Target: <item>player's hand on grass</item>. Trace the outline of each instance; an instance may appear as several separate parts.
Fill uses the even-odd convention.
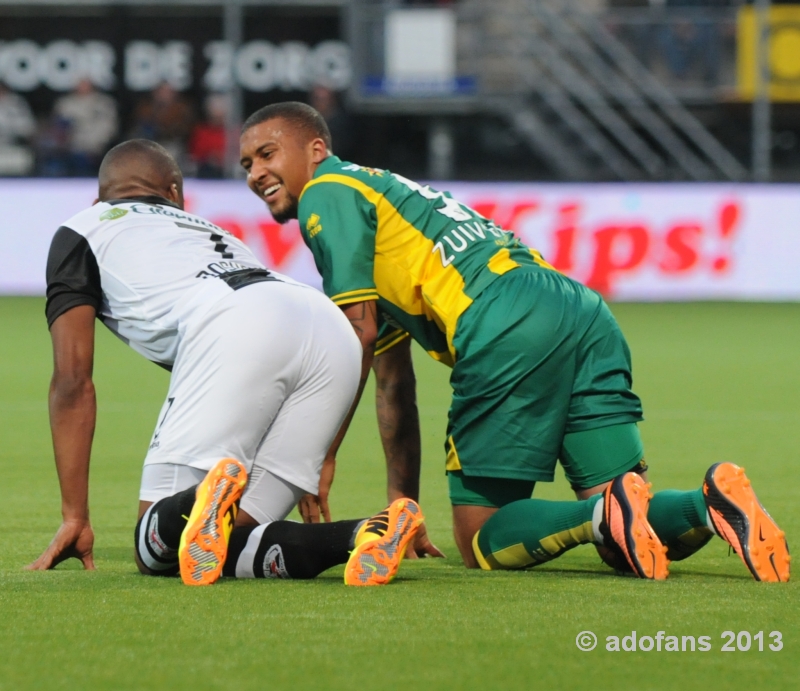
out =
[[[86,570],[95,570],[93,558],[93,546],[94,538],[93,531],[89,522],[80,520],[71,520],[63,522],[50,544],[38,559],[26,567],[27,570],[50,570],[63,561],[70,558],[76,558],[80,560]]]
[[[302,496],[298,503],[298,508],[304,523],[319,523],[321,514],[326,522],[332,522],[328,499],[330,491],[334,478],[336,462],[335,457],[329,456],[325,458],[321,471],[318,495],[308,494]]]
[[[406,551],[406,558],[413,559],[428,557],[438,557],[443,558],[446,556],[430,541],[424,523],[419,528],[414,540],[413,544],[409,545]]]
[[[320,497],[309,493],[302,496],[298,502],[298,510],[304,523],[321,523],[321,515],[325,517],[328,522],[330,519],[329,514],[321,513]],[[326,503],[325,509],[328,508]]]

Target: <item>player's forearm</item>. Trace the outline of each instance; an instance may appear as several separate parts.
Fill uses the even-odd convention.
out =
[[[421,449],[419,419],[416,397],[416,383],[410,353],[410,341],[406,341],[375,358],[374,368],[376,375],[376,408],[379,430],[385,454],[387,467],[387,488],[390,501],[403,496],[419,500],[419,482],[421,462]]]
[[[377,303],[373,300],[346,305],[341,309],[350,322],[362,347],[362,363],[359,384],[355,398],[347,415],[328,452],[329,457],[335,457],[344,438],[360,401],[367,380],[372,366],[375,343],[377,336]]]
[[[51,384],[49,400],[50,420],[56,464],[62,496],[62,513],[64,520],[88,520],[89,513],[88,502],[89,468],[91,449],[96,420],[96,401],[95,390],[91,379],[67,380],[56,376]]]
[[[409,418],[407,412],[400,420],[394,412],[386,409],[386,402],[377,400],[378,422],[387,465],[387,493],[390,502],[400,497],[407,497],[419,501],[420,472],[421,464],[420,439],[418,419],[414,420]],[[413,410],[416,414],[416,405]]]
[[[373,358],[374,345],[363,352],[362,361],[362,366],[359,384],[355,398],[328,452],[328,457],[336,458],[339,449],[344,439],[360,402],[371,367]]]

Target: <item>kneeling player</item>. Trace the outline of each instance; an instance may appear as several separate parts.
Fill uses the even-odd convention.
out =
[[[453,391],[446,436],[446,461],[456,541],[466,566],[488,569],[522,568],[548,561],[580,543],[593,543],[612,552],[617,563],[643,578],[665,579],[669,559],[681,559],[698,550],[716,533],[732,545],[757,580],[788,581],[790,562],[785,536],[761,506],[741,468],[727,462],[710,467],[703,486],[692,491],[660,491],[651,498],[637,422],[643,418],[640,400],[632,391],[631,360],[627,343],[609,308],[598,294],[555,270],[537,252],[488,219],[445,194],[392,173],[343,161],[332,154],[330,133],[321,115],[305,104],[289,102],[268,105],[248,117],[239,143],[250,189],[266,202],[277,221],[296,218],[323,278],[323,288],[351,321],[363,348],[362,378],[375,358],[380,425],[392,493],[417,497],[419,474],[419,429],[408,335],[436,359],[450,365]],[[581,502],[553,502],[530,498],[536,482],[552,481],[558,459]]]
[[[183,211],[182,177],[175,161],[162,147],[141,139],[119,144],[107,154],[100,169],[99,203],[71,218],[53,237],[47,268],[47,316],[53,342],[55,366],[50,395],[50,417],[62,497],[63,523],[49,547],[30,568],[47,569],[74,555],[93,569],[93,535],[88,512],[88,467],[97,410],[92,375],[95,317],[136,351],[172,372],[169,389],[144,465],[136,539],[136,561],[143,574],[180,574],[187,584],[212,584],[223,571],[230,576],[311,578],[333,565],[348,562],[345,579],[349,584],[379,584],[392,580],[406,547],[424,518],[415,502],[401,499],[373,518],[310,526],[283,520],[303,494],[317,492],[322,462],[354,399],[358,385],[361,355],[358,340],[341,312],[320,292],[267,270],[243,244],[212,223]]]

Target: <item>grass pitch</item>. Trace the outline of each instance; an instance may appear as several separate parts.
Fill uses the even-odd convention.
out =
[[[52,357],[40,299],[0,299],[0,385],[3,548],[0,552],[0,689],[349,689],[358,687],[440,689],[796,689],[800,675],[800,634],[798,585],[755,584],[737,557],[718,538],[692,559],[674,565],[665,584],[613,576],[587,545],[550,564],[527,572],[481,573],[463,569],[451,537],[442,448],[448,398],[447,369],[416,353],[424,449],[423,505],[432,537],[449,559],[406,562],[392,586],[372,589],[345,588],[339,567],[310,582],[225,580],[205,590],[186,588],[176,580],[138,576],[131,555],[140,466],[167,386],[167,374],[140,358],[100,328],[96,368],[99,416],[93,459],[91,502],[98,572],[85,573],[73,561],[45,574],[21,570],[43,550],[59,523],[59,498],[45,405]],[[635,389],[643,399],[647,421],[641,426],[655,489],[697,487],[711,462],[730,459],[745,466],[762,500],[795,544],[800,536],[800,512],[797,507],[800,404],[800,305],[692,304],[613,306],[634,354]],[[383,506],[386,479],[368,391],[341,453],[332,499],[334,519],[368,515]],[[710,636],[711,652],[606,652],[606,636],[629,636],[634,629],[640,635]],[[722,652],[724,631],[765,632],[764,651]],[[554,484],[537,486],[536,497],[572,498],[561,476]],[[587,630],[596,633],[600,644],[590,653],[576,648],[576,634]],[[783,650],[770,651],[771,631],[782,632]]]

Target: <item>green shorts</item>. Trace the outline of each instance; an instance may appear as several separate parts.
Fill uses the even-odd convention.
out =
[[[561,461],[568,476],[582,478],[580,484],[572,482],[574,490],[594,487],[628,471],[643,472],[647,470],[643,455],[643,448],[636,424],[630,423],[565,435],[561,455]],[[531,497],[535,485],[534,481],[477,476],[467,476],[460,470],[450,470],[448,474],[449,495],[452,505],[470,505],[500,508],[512,502]]]
[[[552,482],[556,463],[560,457],[568,479],[574,487],[590,487],[615,477],[630,460],[614,453],[597,455],[587,468],[570,462],[568,449],[564,449],[565,437],[606,427],[623,426],[643,420],[640,400],[631,390],[631,361],[629,348],[610,310],[598,294],[558,272],[538,267],[520,267],[499,278],[486,288],[459,320],[454,342],[457,358],[451,377],[453,397],[449,415],[446,446],[448,471],[461,471],[464,476]]]

